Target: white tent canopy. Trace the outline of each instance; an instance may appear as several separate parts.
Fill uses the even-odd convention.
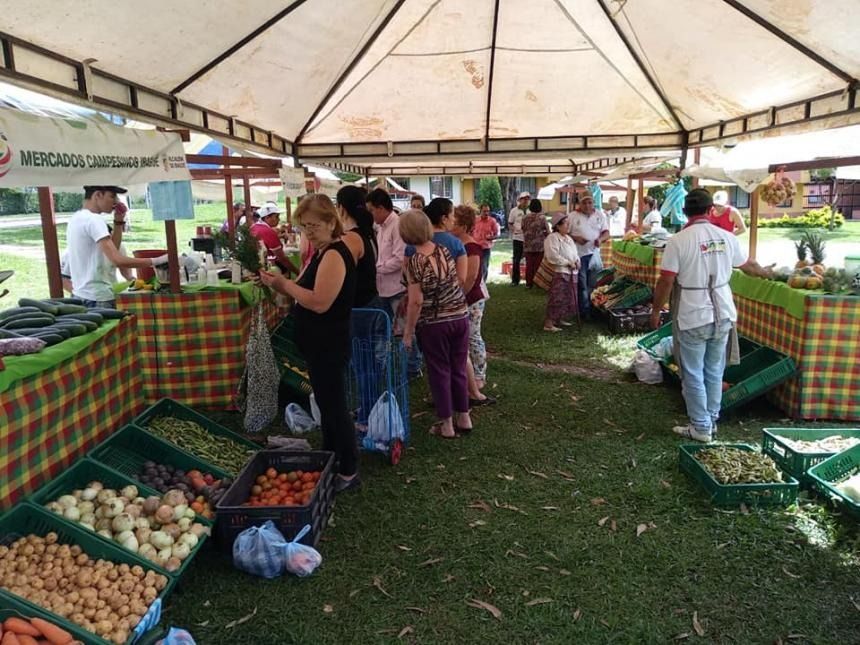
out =
[[[69,6],[50,0],[0,0],[0,35],[6,52],[0,70],[16,83],[37,86],[85,103],[90,99],[115,110],[225,135],[310,160],[366,164],[380,161],[497,158],[576,160],[576,153],[619,155],[702,144],[779,128],[833,127],[860,121],[860,103],[855,100],[860,67],[860,14],[855,0],[474,0],[257,0],[239,5],[223,0],[204,2],[81,0]],[[127,26],[120,41],[106,25]]]

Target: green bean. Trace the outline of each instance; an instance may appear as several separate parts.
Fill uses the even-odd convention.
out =
[[[702,449],[696,452],[695,457],[714,478],[722,484],[738,484],[775,483],[782,482],[782,475],[778,468],[771,458],[758,452],[743,450],[726,446]]]
[[[245,446],[234,441],[228,437],[214,435],[195,422],[167,416],[155,417],[148,425],[148,429],[154,433],[179,447],[235,476],[240,471],[254,451]]]

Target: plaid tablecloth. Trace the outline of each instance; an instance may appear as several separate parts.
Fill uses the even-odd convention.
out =
[[[601,245],[600,250],[600,254],[601,258],[604,268],[609,268],[613,266],[612,261],[612,240],[607,238]]]
[[[653,263],[649,265],[643,264],[636,258],[622,252],[616,246],[612,250],[611,260],[616,269],[616,274],[626,276],[633,280],[640,282],[654,288],[659,278],[663,252],[662,249],[653,249]]]
[[[760,302],[734,294],[738,312],[738,330],[742,335],[791,356],[797,363],[799,374],[776,388],[769,394],[769,398],[792,417],[803,419],[860,420],[860,319],[860,299],[844,296],[807,295],[803,320],[797,319],[779,306]]]
[[[206,290],[195,293],[123,293],[118,295],[117,307],[135,314],[138,319],[138,336],[144,399],[150,405],[165,396],[191,406],[207,408],[233,408],[236,392],[245,367],[245,350],[250,330],[252,308],[248,306],[237,291]],[[270,329],[282,313],[268,301],[262,302]]]
[[[83,456],[98,443],[141,411],[143,404],[135,318],[126,318],[118,325],[70,358],[41,372],[17,381],[0,398],[0,509],[6,509],[26,495],[32,492]]]

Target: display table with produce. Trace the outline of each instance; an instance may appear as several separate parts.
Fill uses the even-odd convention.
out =
[[[793,418],[810,419],[859,420],[860,416],[860,397],[856,388],[860,380],[860,297],[849,295],[825,295],[822,291],[795,289],[782,282],[754,279],[736,270],[730,282],[738,312],[738,330],[743,336],[790,356],[797,364],[798,374],[773,390],[768,396]]]
[[[5,369],[0,370],[0,426],[2,433],[0,445],[0,508],[5,509],[66,469],[117,428],[130,420],[143,406],[137,338],[137,321],[133,318],[106,321],[96,330],[46,347],[36,354],[4,357]]]
[[[616,268],[617,274],[628,277],[632,280],[648,285],[653,289],[659,279],[660,267],[662,261],[663,249],[641,244],[637,241],[614,240],[612,243],[611,264]]]
[[[187,404],[207,408],[232,408],[241,377],[245,368],[245,351],[251,327],[252,314],[256,306],[263,306],[265,320],[271,329],[284,313],[272,302],[267,299],[263,290],[248,282],[237,285],[222,280],[218,285],[185,285],[181,294],[158,291],[125,291],[117,295],[117,307],[135,314],[138,319],[138,339],[144,400],[149,404],[168,396]]]

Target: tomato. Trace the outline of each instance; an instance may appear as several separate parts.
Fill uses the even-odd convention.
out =
[[[254,495],[259,495],[262,491],[262,487],[259,485],[253,485],[251,489],[251,494]]]
[[[267,479],[265,475],[261,475],[256,478],[256,483],[260,485],[261,485],[267,482]]]
[[[298,477],[294,471],[293,472],[289,472],[287,475],[287,479],[290,483],[295,482],[298,478]]]
[[[296,480],[292,485],[292,489],[296,491],[300,491],[302,488],[302,482],[298,480]]]
[[[273,479],[278,476],[277,470],[271,467],[265,471],[266,478]]]

